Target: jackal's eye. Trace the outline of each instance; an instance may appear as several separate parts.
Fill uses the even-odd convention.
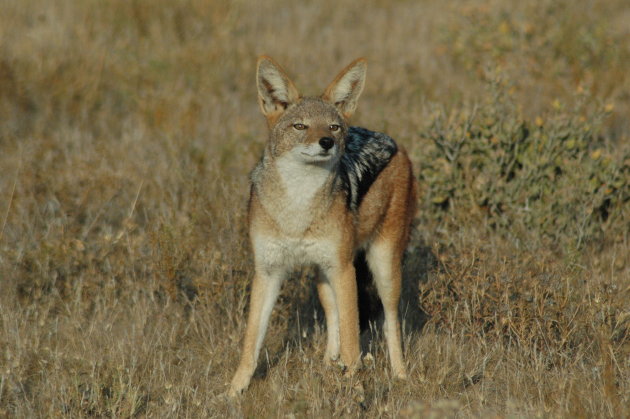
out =
[[[336,124],[333,124],[329,125],[329,127],[330,131],[335,132],[339,130],[340,128],[340,126]]]
[[[297,123],[292,126],[297,130],[304,130],[308,127],[304,124],[300,123]]]

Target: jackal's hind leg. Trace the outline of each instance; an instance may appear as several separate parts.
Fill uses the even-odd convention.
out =
[[[394,375],[398,378],[405,379],[407,376],[402,354],[401,332],[398,311],[401,287],[401,259],[394,250],[394,246],[383,238],[371,244],[366,253],[366,258],[371,271],[383,306],[385,318],[384,328],[391,365]]]

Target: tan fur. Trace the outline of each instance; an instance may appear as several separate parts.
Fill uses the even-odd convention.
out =
[[[366,64],[364,59],[356,60],[344,69],[327,88],[321,98],[302,98],[284,71],[270,57],[259,57],[257,79],[260,107],[268,122],[270,135],[263,159],[252,174],[252,187],[249,205],[249,229],[254,253],[256,273],[253,282],[248,320],[241,360],[230,387],[230,395],[237,395],[247,387],[254,371],[270,313],[289,265],[293,263],[314,263],[319,265],[318,293],[326,315],[328,334],[326,360],[340,359],[351,373],[360,363],[357,287],[353,262],[356,250],[363,247],[384,307],[385,317],[385,330],[392,368],[397,377],[404,378],[406,374],[402,354],[398,308],[401,285],[401,260],[408,238],[416,202],[415,182],[406,152],[401,147],[373,183],[356,212],[349,211],[344,193],[335,186],[335,159],[325,160],[319,165],[300,165],[291,157],[295,147],[318,147],[317,142],[323,137],[333,138],[341,153],[348,119],[353,113],[364,83]],[[302,169],[311,171],[305,175],[304,181],[315,186],[311,189],[292,186],[292,173],[300,174]],[[295,123],[309,122],[304,131],[295,127]],[[339,130],[334,129],[335,124],[341,125]]]

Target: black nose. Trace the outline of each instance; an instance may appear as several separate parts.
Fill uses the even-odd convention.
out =
[[[334,139],[329,137],[321,137],[319,141],[320,146],[325,150],[327,150],[331,149],[334,145]]]

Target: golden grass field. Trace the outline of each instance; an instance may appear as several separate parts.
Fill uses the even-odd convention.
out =
[[[630,417],[630,79],[630,5],[626,0],[428,1],[348,1],[140,0],[82,1],[4,0],[0,2],[0,417],[557,417]],[[354,122],[389,134],[409,150],[421,188],[418,217],[405,262],[405,356],[411,378],[406,382],[391,380],[383,339],[378,331],[364,343],[373,356],[352,379],[321,362],[325,345],[323,317],[308,271],[286,283],[272,319],[257,372],[247,393],[234,402],[224,397],[239,356],[252,269],[245,218],[249,172],[261,154],[267,131],[256,101],[255,62],[261,53],[276,58],[306,94],[318,94],[341,68],[359,55],[369,59],[368,79]],[[501,120],[503,111],[488,85],[497,81],[512,103],[510,118],[526,121],[543,141],[560,137],[573,157],[558,157],[549,178],[572,179],[541,193],[561,203],[517,206],[508,187],[500,194],[466,162],[488,156],[503,156],[501,127],[477,135],[496,148],[461,163],[433,158],[444,132],[460,136],[468,114],[481,107]],[[452,169],[464,174],[461,188],[450,184]],[[472,190],[486,197],[482,203],[467,199]],[[534,175],[518,190],[539,185]],[[597,108],[603,117],[591,124]],[[430,175],[434,163],[445,167]]]

